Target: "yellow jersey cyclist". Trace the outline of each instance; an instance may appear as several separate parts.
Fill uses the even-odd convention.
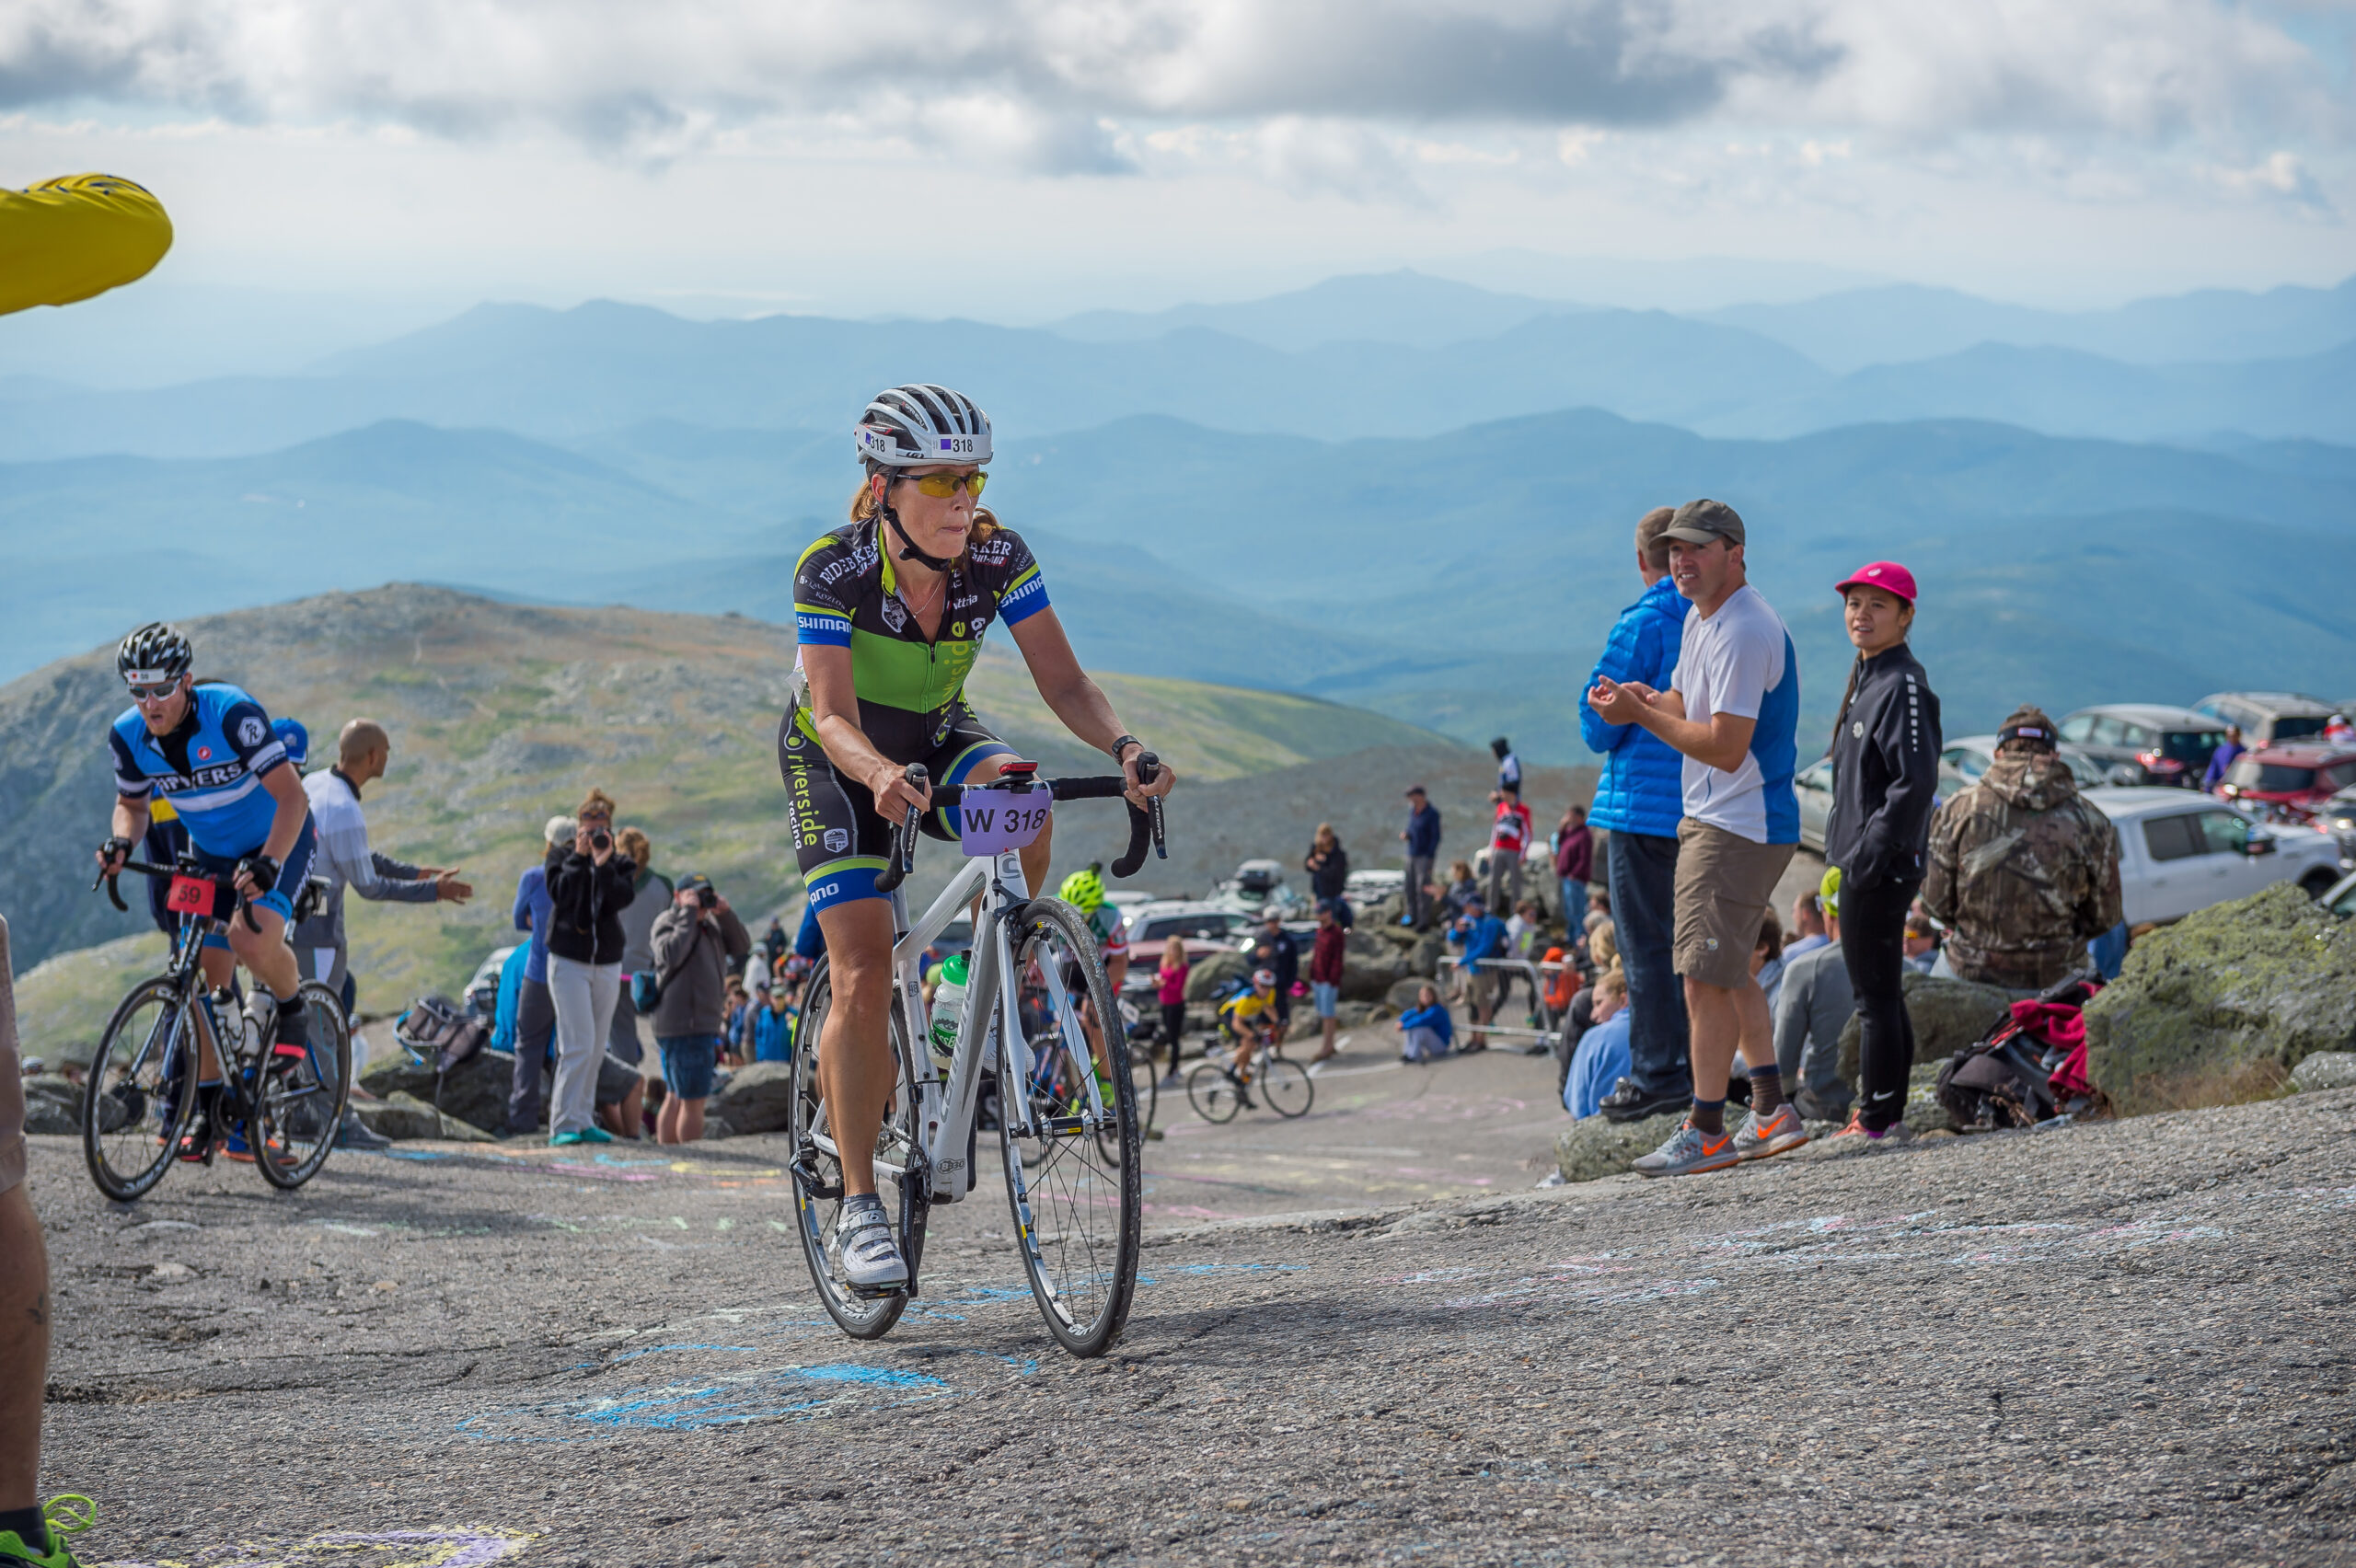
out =
[[[192,678],[193,645],[171,625],[152,622],[129,634],[118,647],[117,668],[133,700],[108,732],[117,792],[110,836],[96,854],[103,872],[116,875],[146,832],[153,800],[169,801],[188,838],[190,854],[207,873],[229,879],[248,902],[253,926],[242,915],[228,918],[226,940],[209,935],[202,962],[208,985],[225,986],[238,963],[277,999],[277,1017],[269,1069],[290,1071],[307,1057],[308,1020],[298,992],[300,968],[284,935],[317,847],[307,797],[281,735],[257,700],[235,685]],[[200,1032],[199,1118],[182,1146],[183,1159],[207,1159],[224,1129],[215,1115],[221,1070],[213,1042]]]
[[[1080,667],[1027,544],[978,504],[992,452],[990,421],[970,398],[936,385],[904,385],[878,394],[855,426],[856,454],[865,471],[847,525],[821,536],[802,555],[794,579],[798,654],[792,698],[780,730],[779,751],[798,865],[826,945],[834,998],[819,1044],[816,1075],[840,1153],[845,1196],[838,1223],[844,1281],[857,1290],[882,1292],[906,1285],[907,1268],[877,1193],[872,1156],[895,1075],[887,1032],[894,924],[886,896],[876,890],[893,825],[910,808],[930,812],[930,783],[977,785],[995,779],[1016,753],[984,726],[964,699],[964,686],[989,623],[1003,620],[1045,704],[1080,740],[1114,757],[1130,780],[1132,803],[1169,791],[1174,777],[1165,765],[1149,786],[1137,784],[1141,743],[1126,732],[1104,694]],[[1051,851],[1045,832],[1021,855],[1027,883],[1042,887]],[[954,837],[944,813],[924,818],[929,836]],[[930,783],[913,787],[903,774],[908,763],[924,763]]]
[[[1272,970],[1263,968],[1253,972],[1249,987],[1230,997],[1219,1009],[1220,1027],[1233,1043],[1233,1054],[1227,1075],[1241,1087],[1251,1082],[1250,1067],[1260,1043],[1275,1042],[1275,1032],[1280,1022],[1276,988],[1277,978]]]

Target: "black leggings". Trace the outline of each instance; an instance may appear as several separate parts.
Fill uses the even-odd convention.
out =
[[[1863,891],[1843,882],[1839,901],[1842,949],[1861,1027],[1859,1114],[1867,1129],[1878,1131],[1903,1119],[1915,1044],[1911,1019],[1904,1005],[1902,986],[1904,925],[1920,883],[1899,882]]]
[[[1168,1043],[1170,1054],[1170,1071],[1174,1074],[1178,1067],[1186,1016],[1186,1004],[1181,1002],[1176,1004],[1165,1003],[1161,1006],[1162,1039]]]

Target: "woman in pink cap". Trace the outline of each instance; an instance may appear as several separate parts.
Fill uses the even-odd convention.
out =
[[[1826,830],[1826,859],[1841,872],[1841,942],[1861,1025],[1859,1103],[1842,1135],[1877,1139],[1906,1136],[1902,1119],[1915,1045],[1901,990],[1906,918],[1925,874],[1925,857],[1942,744],[1939,703],[1906,641],[1915,613],[1916,583],[1906,567],[1876,561],[1839,583],[1848,636],[1858,651],[1832,736],[1833,801]]]

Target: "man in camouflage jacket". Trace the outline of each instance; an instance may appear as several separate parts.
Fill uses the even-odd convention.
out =
[[[2116,831],[2102,812],[2081,798],[2073,776],[2056,752],[2053,723],[2038,709],[2025,705],[2005,721],[1994,762],[1981,779],[1941,805],[1931,825],[1928,870],[1921,896],[1924,909],[1948,928],[1947,962],[1958,977],[2018,990],[2041,990],[2087,963],[2087,941],[2116,927],[2122,916]]]

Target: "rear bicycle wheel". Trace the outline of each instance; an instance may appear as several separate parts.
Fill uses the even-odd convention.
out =
[[[294,1190],[317,1174],[331,1154],[349,1097],[352,1060],[349,1025],[337,993],[318,980],[303,981],[297,993],[307,1010],[310,1038],[306,1060],[285,1073],[265,1073],[260,1087],[254,1141],[255,1163],[267,1182],[283,1190]]]
[[[1011,1071],[1011,1047],[1001,1046],[1000,1085],[1023,1084],[1026,1103],[1002,1103],[1000,1144],[1009,1196],[1026,1274],[1048,1330],[1068,1351],[1083,1357],[1102,1355],[1118,1342],[1133,1302],[1141,1228],[1140,1138],[1126,1044],[1116,1027],[1101,1035],[1106,1073],[1097,1075],[1080,1009],[1085,996],[1098,1019],[1119,1018],[1093,934],[1077,910],[1057,898],[1031,900],[1014,940],[1014,985],[1039,976],[1047,1033],[1060,1042],[1066,1068],[1041,1080],[1020,1078]],[[1067,989],[1064,977],[1077,974],[1082,996]]]
[[[1185,1086],[1188,1101],[1198,1115],[1207,1122],[1221,1124],[1230,1121],[1238,1114],[1242,1103],[1242,1089],[1223,1067],[1206,1060],[1195,1067],[1188,1076]]]
[[[1136,1106],[1140,1149],[1143,1142],[1161,1136],[1153,1130],[1153,1119],[1158,1101],[1157,1074],[1149,1056],[1133,1051],[1127,1063],[1132,1099]],[[1108,1120],[1100,1124],[1096,1130],[1100,1151],[1107,1161],[1116,1163],[1126,1158],[1117,1127]]]
[[[1302,1065],[1269,1052],[1261,1054],[1253,1081],[1260,1090],[1262,1098],[1281,1116],[1290,1119],[1306,1115],[1313,1101],[1314,1084]]]
[[[845,1334],[871,1341],[888,1332],[903,1314],[909,1298],[906,1290],[874,1297],[854,1291],[840,1276],[839,1223],[843,1196],[840,1156],[829,1124],[817,1075],[818,1047],[832,1004],[830,966],[822,958],[810,977],[793,1049],[789,1129],[793,1149],[791,1170],[799,1237],[806,1263],[822,1306]],[[909,1171],[918,1144],[904,1023],[896,1005],[890,1009],[891,1043],[899,1080],[876,1143],[877,1190],[906,1253],[908,1250],[907,1226],[913,1205],[929,1204],[929,1195],[912,1191]],[[908,1257],[912,1272],[918,1260]]]
[[[85,1089],[82,1128],[86,1163],[96,1184],[106,1196],[121,1203],[134,1200],[152,1189],[169,1168],[195,1111],[198,1056],[193,1009],[183,1003],[172,978],[159,976],[136,986],[117,1007],[92,1057]]]

